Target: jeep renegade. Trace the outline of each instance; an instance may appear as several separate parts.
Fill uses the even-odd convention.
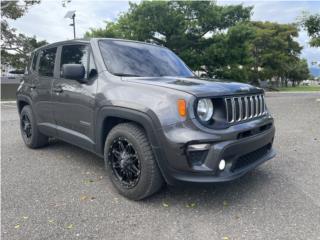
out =
[[[44,46],[33,51],[23,79],[17,91],[17,101],[22,137],[26,145],[32,149],[47,145],[49,136],[60,139],[90,151],[104,158],[106,169],[113,184],[119,193],[131,199],[137,200],[145,198],[158,191],[164,183],[173,184],[190,182],[205,183],[228,181],[239,177],[276,155],[272,147],[275,131],[273,119],[267,109],[263,90],[247,84],[197,78],[181,59],[168,49],[157,45],[125,40],[100,38],[100,39],[65,41]]]

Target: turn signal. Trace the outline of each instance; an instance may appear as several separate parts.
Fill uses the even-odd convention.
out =
[[[178,99],[177,103],[179,115],[182,117],[185,117],[187,113],[186,105],[186,101],[183,99]]]

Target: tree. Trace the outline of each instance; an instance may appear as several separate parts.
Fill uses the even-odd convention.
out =
[[[311,39],[310,41],[310,45],[314,47],[320,47],[320,14],[308,15],[310,14],[305,13],[302,18],[300,22],[300,23],[302,26],[308,33]]]
[[[93,29],[86,33],[86,37],[102,37],[123,38],[156,43],[168,47],[176,53],[194,70],[205,71],[209,77],[230,79],[242,82],[249,82],[257,84],[259,80],[275,79],[285,85],[292,65],[299,61],[299,55],[302,48],[296,40],[298,33],[298,27],[293,24],[282,24],[267,22],[254,22],[250,21],[251,12],[252,8],[239,5],[218,6],[214,1],[144,1],[138,4],[131,3],[128,12],[124,13],[114,22],[107,22],[105,28]]]
[[[16,68],[24,68],[27,62],[28,54],[34,49],[43,45],[47,43],[46,41],[42,41],[38,42],[35,37],[28,37],[21,33],[17,33],[16,29],[12,28],[8,25],[7,19],[17,19],[24,15],[29,7],[40,2],[41,1],[29,1],[25,0],[24,2],[12,1],[1,1],[1,16],[2,14],[1,23],[1,53],[2,63],[6,63],[11,65]]]
[[[285,85],[287,73],[289,70],[288,64],[296,63],[299,59],[299,55],[302,48],[295,39],[298,35],[298,29],[296,25],[292,24],[282,24],[267,22],[243,22],[235,25],[229,28],[226,34],[219,43],[212,45],[207,51],[207,61],[216,61],[217,56],[222,56],[225,61],[220,68],[216,68],[211,70],[217,76],[243,82],[250,82],[257,85],[259,80],[275,79]]]
[[[156,43],[168,47],[176,53],[194,70],[202,70],[207,71],[209,75],[214,76],[213,69],[219,68],[225,65],[226,61],[224,58],[225,49],[223,43],[226,41],[224,31],[240,22],[249,21],[252,8],[239,5],[218,6],[214,1],[144,1],[138,4],[131,2],[128,12],[122,14],[116,22],[107,22],[105,28],[93,29],[86,33],[85,37],[115,37]],[[208,55],[208,52],[215,54],[214,57]]]
[[[290,71],[288,73],[288,77],[292,82],[292,84],[295,88],[295,86],[300,84],[301,81],[308,79],[310,75],[307,60],[305,59],[300,59],[297,62],[292,64],[291,67]]]

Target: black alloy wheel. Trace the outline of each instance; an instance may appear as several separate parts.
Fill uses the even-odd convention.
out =
[[[32,136],[32,127],[31,122],[29,118],[26,114],[23,114],[21,117],[21,125],[24,136],[28,139],[30,139]]]
[[[114,140],[110,147],[109,152],[109,163],[112,170],[117,179],[121,184],[123,186],[127,188],[131,188],[135,186],[138,182],[140,178],[141,166],[138,155],[135,149],[132,144],[126,139],[122,137],[118,137],[118,138]]]

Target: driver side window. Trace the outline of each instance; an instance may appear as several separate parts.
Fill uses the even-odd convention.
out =
[[[62,66],[65,64],[81,64],[84,66],[85,72],[85,78],[87,78],[88,70],[88,46],[86,45],[66,45],[62,47],[61,57],[60,68],[60,75],[62,78]]]

